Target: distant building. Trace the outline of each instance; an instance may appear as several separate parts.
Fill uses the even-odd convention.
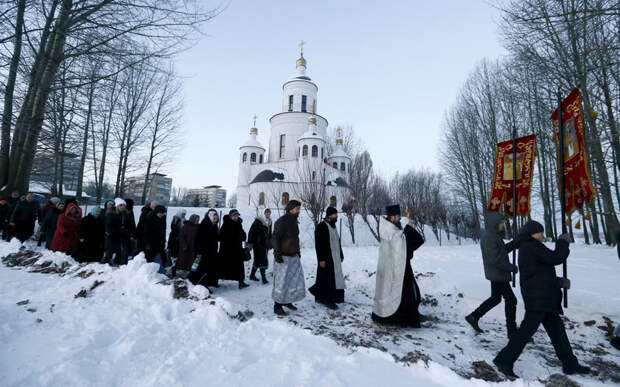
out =
[[[63,191],[72,191],[74,195],[77,188],[80,166],[80,160],[77,155],[69,153],[64,153],[63,158],[63,165],[56,172],[56,177],[54,171],[56,164],[54,154],[45,152],[39,152],[34,156],[33,165],[30,177],[32,181],[38,182],[40,187],[46,187],[49,191],[53,191],[52,188],[55,183],[57,187],[60,180],[61,169],[62,169]]]
[[[226,207],[226,199],[227,191],[218,185],[212,185],[210,186],[206,186],[202,188],[192,189],[188,190],[187,198],[189,205],[199,207],[221,208]]]
[[[167,205],[170,200],[172,182],[172,178],[166,177],[166,174],[154,173],[149,176],[149,184],[146,195],[146,202],[150,202],[156,200],[162,204]],[[132,198],[137,204],[141,203],[146,176],[138,176],[125,179],[125,198]]]

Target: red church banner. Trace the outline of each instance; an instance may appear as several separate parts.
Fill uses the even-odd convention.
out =
[[[489,201],[488,211],[493,212],[499,212],[504,204],[504,211],[509,217],[514,217],[513,202],[513,141],[509,140],[497,144],[494,178],[492,192]],[[525,217],[530,211],[530,195],[534,164],[535,152],[535,135],[530,135],[516,139],[517,155],[517,165],[516,169],[517,175],[516,183],[517,205],[517,213]]]
[[[589,204],[594,200],[595,192],[589,174],[585,144],[583,114],[581,96],[578,88],[575,88],[562,103],[562,117],[564,132],[564,166],[563,171],[565,179],[565,208],[567,215],[576,209],[582,211],[584,203]],[[554,125],[558,164],[560,154],[558,114],[557,108],[551,117]],[[562,184],[558,181],[559,186]]]

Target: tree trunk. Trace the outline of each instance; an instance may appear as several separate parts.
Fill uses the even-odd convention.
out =
[[[83,178],[87,154],[88,145],[89,127],[92,115],[92,109],[94,93],[95,85],[94,81],[95,75],[94,70],[91,77],[91,83],[89,86],[88,104],[86,120],[84,128],[83,144],[79,170],[78,174],[78,178],[76,190],[76,199],[80,202],[82,198],[83,182]]]

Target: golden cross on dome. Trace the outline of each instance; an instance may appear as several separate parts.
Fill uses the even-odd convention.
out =
[[[302,39],[299,45],[301,48],[300,52],[303,57],[303,48],[304,44],[306,44],[306,42],[304,42]]]
[[[257,117],[255,114],[253,117],[253,127],[256,127],[256,121]]]

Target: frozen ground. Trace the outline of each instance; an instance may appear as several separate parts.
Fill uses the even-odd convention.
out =
[[[64,385],[77,386],[102,385],[327,386],[356,386],[401,385],[442,386],[487,385],[483,379],[502,381],[494,372],[486,372],[480,361],[490,362],[506,341],[501,305],[480,321],[487,334],[475,335],[462,318],[489,295],[489,283],[483,278],[478,245],[439,247],[429,236],[429,243],[417,252],[413,264],[425,301],[420,311],[431,318],[421,330],[377,327],[369,320],[374,292],[377,247],[344,247],[347,284],[346,303],[335,313],[319,306],[309,297],[298,304],[300,310],[283,319],[272,313],[271,286],[252,282],[249,289],[238,290],[235,282],[224,281],[213,293],[182,281],[173,282],[156,273],[156,267],[137,256],[127,267],[111,268],[100,264],[78,265],[64,255],[47,252],[25,267],[0,265],[0,386]],[[586,386],[620,383],[620,353],[610,346],[605,335],[609,326],[620,322],[620,263],[614,249],[574,245],[569,260],[569,276],[572,281],[566,325],[578,359],[598,370],[598,376],[570,378]],[[514,371],[524,379],[504,385],[539,385],[561,369],[542,327],[517,363]],[[316,266],[315,251],[306,248],[301,252],[307,287],[313,285]],[[0,242],[0,258],[19,250],[20,245]],[[523,305],[518,291],[518,320],[523,316]]]

